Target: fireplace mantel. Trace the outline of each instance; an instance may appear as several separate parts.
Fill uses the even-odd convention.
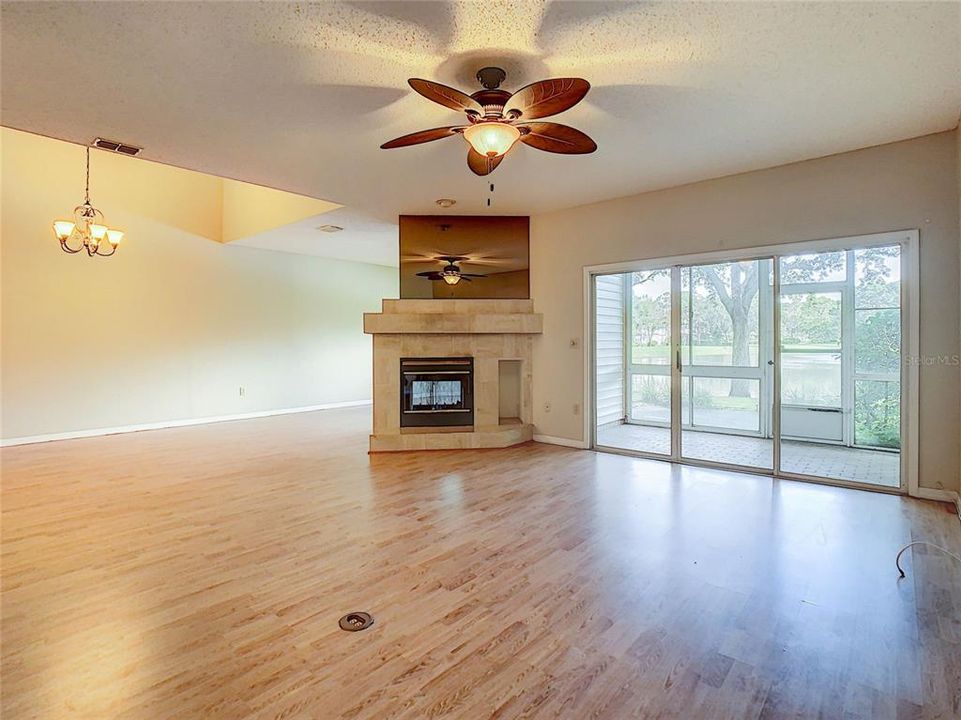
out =
[[[453,299],[448,300],[383,300],[382,313],[367,313],[364,317],[365,332],[373,336],[374,386],[373,432],[370,437],[370,451],[384,451],[506,447],[532,439],[531,348],[533,336],[542,332],[542,316],[533,312],[531,300],[489,300]],[[400,358],[417,358],[472,357],[474,365],[474,426],[460,428],[402,428],[400,420]],[[505,393],[514,393],[515,397],[505,399]],[[504,407],[510,407],[510,415],[505,415]]]
[[[383,300],[383,313],[364,313],[364,329],[367,334],[538,334],[542,332],[542,315],[532,313],[532,300]]]

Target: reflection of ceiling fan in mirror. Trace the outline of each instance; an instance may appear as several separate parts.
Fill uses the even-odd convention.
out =
[[[445,267],[439,271],[430,271],[417,273],[417,276],[425,277],[433,281],[443,281],[449,285],[455,285],[462,280],[469,281],[473,278],[480,278],[487,277],[486,275],[463,273],[456,263],[468,260],[469,258],[461,256],[438,256],[436,260],[446,263]]]
[[[475,174],[486,175],[493,171],[517,141],[543,151],[562,154],[584,154],[593,152],[598,148],[591,138],[577,129],[557,123],[531,121],[557,114],[576,105],[590,89],[589,82],[580,78],[559,78],[543,80],[529,85],[513,94],[498,88],[507,75],[504,70],[494,67],[486,67],[477,72],[477,78],[485,88],[469,95],[450,87],[427,80],[413,78],[408,81],[411,87],[424,97],[454,110],[465,113],[468,124],[435,128],[412,133],[384,143],[380,148],[389,149],[424,143],[461,133],[470,146],[468,153],[468,165]]]

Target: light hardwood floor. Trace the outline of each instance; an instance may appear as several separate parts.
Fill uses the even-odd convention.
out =
[[[917,538],[961,548],[961,523],[944,504],[532,444],[509,449],[367,456],[368,411],[358,408],[4,449],[2,453],[2,718],[178,718],[674,718],[953,718],[961,716],[961,568],[941,554],[921,548],[906,557],[907,578],[899,581],[893,558],[900,545]],[[377,620],[371,629],[355,634],[338,630],[337,619],[349,610],[369,610]]]

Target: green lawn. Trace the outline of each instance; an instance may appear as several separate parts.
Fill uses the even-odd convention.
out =
[[[643,358],[667,358],[670,354],[670,348],[668,345],[654,346],[646,346],[634,345],[632,350],[635,361],[641,360]]]
[[[644,364],[645,360],[660,359],[665,359],[670,357],[670,349],[669,345],[650,346],[634,345],[632,349],[634,362],[640,364]],[[696,350],[699,355],[730,355],[732,351],[731,346],[708,346],[697,346]],[[757,347],[751,346],[752,353],[756,353]]]
[[[757,410],[757,399],[746,397],[712,396],[701,402],[695,399],[695,406],[711,407],[715,409],[746,410],[753,412]]]
[[[655,359],[670,358],[670,347],[666,345],[648,346],[634,345],[632,350],[635,363],[643,363],[645,359]],[[822,352],[836,351],[837,347],[829,344],[808,344],[806,345],[783,345],[783,352]],[[697,346],[698,353],[713,355],[724,355],[732,353],[730,346]],[[753,355],[757,354],[757,346],[752,344],[751,349]]]

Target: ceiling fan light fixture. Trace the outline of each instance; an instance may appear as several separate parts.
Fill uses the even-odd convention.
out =
[[[409,78],[408,83],[413,90],[430,101],[464,114],[467,124],[438,127],[406,134],[382,144],[381,149],[399,148],[435,141],[462,133],[470,147],[467,157],[468,168],[476,175],[485,176],[494,171],[517,141],[541,151],[565,155],[593,153],[598,147],[589,136],[577,129],[557,123],[533,121],[558,114],[574,106],[582,100],[590,88],[590,84],[582,78],[551,78],[532,83],[513,93],[499,88],[506,75],[501,68],[487,67],[478,71],[477,78],[485,88],[469,95],[455,88],[420,78]]]
[[[450,285],[454,285],[458,284],[461,279],[460,273],[456,270],[446,270],[441,272],[441,276],[446,284]]]
[[[462,132],[465,138],[475,151],[484,156],[493,158],[501,156],[510,150],[514,143],[519,139],[521,134],[518,128],[505,122],[495,121],[482,121],[468,127]]]

